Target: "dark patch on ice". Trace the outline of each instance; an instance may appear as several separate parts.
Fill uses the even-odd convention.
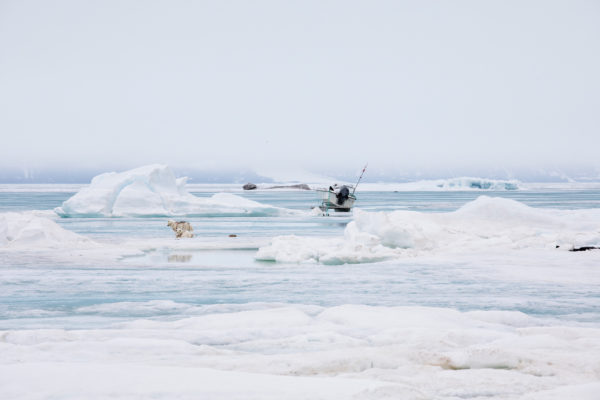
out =
[[[192,255],[190,254],[170,254],[168,257],[168,262],[174,262],[183,263],[188,262],[192,259]]]
[[[591,250],[600,249],[600,247],[592,246],[582,246],[584,247],[574,248],[570,249],[569,251],[573,252],[582,251],[586,251]]]

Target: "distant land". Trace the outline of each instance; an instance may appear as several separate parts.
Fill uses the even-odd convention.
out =
[[[364,176],[363,182],[381,183],[390,182],[408,182],[431,179],[443,179],[466,176],[494,179],[515,179],[524,182],[600,182],[600,168],[526,168],[519,169],[489,168],[452,168],[431,170],[415,169],[410,169],[399,171],[392,171],[370,166]],[[354,182],[360,173],[360,167],[356,170],[336,171],[332,170],[316,171],[307,171],[303,173],[271,174],[262,171],[258,173],[249,168],[231,169],[199,169],[180,167],[172,167],[177,177],[187,176],[190,183],[236,183],[243,184],[248,182],[261,183],[310,183],[309,180],[327,182],[331,179],[335,179],[341,182]],[[89,183],[93,177],[104,172],[123,171],[138,166],[112,168],[107,167],[89,168],[30,168],[0,167],[0,183],[8,184],[13,183],[27,184],[42,183]],[[324,177],[318,180],[313,177]]]

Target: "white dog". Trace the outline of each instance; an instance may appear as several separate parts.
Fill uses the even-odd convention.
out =
[[[167,226],[171,227],[175,233],[176,238],[193,238],[193,229],[190,223],[185,221],[181,221],[177,222],[173,220],[168,220]]]

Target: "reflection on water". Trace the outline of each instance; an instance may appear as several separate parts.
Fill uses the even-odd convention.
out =
[[[170,254],[168,257],[168,262],[176,262],[183,263],[188,262],[191,260],[192,256],[191,254]]]

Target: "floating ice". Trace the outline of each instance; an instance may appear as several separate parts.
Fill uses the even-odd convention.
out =
[[[523,249],[532,248],[555,249],[557,245],[566,250],[575,247],[600,244],[600,209],[576,210],[558,210],[536,209],[514,200],[481,196],[456,211],[448,213],[424,213],[409,211],[377,212],[354,211],[354,220],[345,228],[344,238],[315,238],[291,236],[276,236],[269,246],[261,247],[256,255],[256,259],[283,262],[319,262],[328,264],[372,262],[409,255],[442,252],[448,253],[459,252],[488,251],[492,249]]]
[[[119,173],[113,172],[99,175],[93,178],[90,185],[82,189],[54,211],[62,217],[116,217],[131,216],[135,217],[160,216],[260,216],[287,214],[293,211],[262,204],[229,193],[218,193],[209,198],[200,198],[189,193],[185,187],[187,177],[176,179],[174,174],[168,166],[158,165],[150,165]]]
[[[93,244],[91,240],[61,227],[49,218],[40,217],[31,212],[26,212],[20,213],[11,212],[0,214],[0,247],[26,247],[33,248],[56,247],[87,246]]]

